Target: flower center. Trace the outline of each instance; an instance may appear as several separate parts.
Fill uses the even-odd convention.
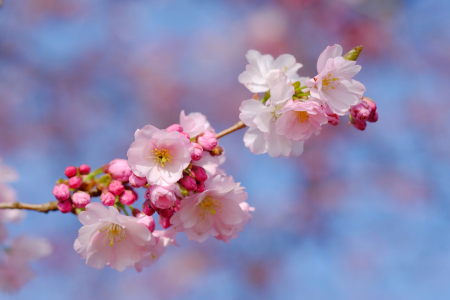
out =
[[[328,76],[324,77],[323,76],[322,84],[322,88],[323,90],[334,89],[339,85],[341,84],[337,81],[339,81],[339,78],[332,77],[331,73],[329,73]]]
[[[106,226],[99,230],[101,232],[105,231],[106,238],[107,237],[110,241],[110,246],[113,246],[114,242],[120,242],[123,238],[127,239],[126,233],[123,227],[119,225],[112,223],[108,226]]]
[[[200,210],[201,208],[200,216],[202,216],[204,221],[206,215],[210,214],[211,215],[215,215],[217,211],[218,207],[219,209],[219,213],[223,213],[220,210],[220,208],[222,208],[221,202],[208,196],[206,196],[202,201],[200,204]]]
[[[160,165],[161,167],[165,167],[166,164],[170,162],[171,162],[172,156],[170,155],[170,151],[163,149],[160,150],[155,148],[155,149],[151,151],[151,153],[156,164],[156,165]]]
[[[297,114],[297,119],[302,123],[306,121],[307,123],[309,120],[309,114],[305,111],[298,111]]]

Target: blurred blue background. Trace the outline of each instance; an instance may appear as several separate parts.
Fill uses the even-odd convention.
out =
[[[362,44],[364,49],[358,61],[363,67],[357,77],[367,88],[366,95],[377,101],[380,120],[362,132],[348,126],[344,117],[338,127],[326,126],[322,134],[309,140],[303,157],[286,159],[252,155],[242,142],[244,130],[223,138],[220,142],[227,152],[227,161],[222,167],[247,189],[250,205],[256,207],[253,220],[231,245],[211,239],[202,244],[188,241],[183,233],[178,236],[180,248],[170,248],[158,263],[140,273],[130,269],[120,273],[108,268],[99,271],[88,267],[72,248],[80,224],[75,216],[52,212],[47,215],[30,211],[22,224],[7,226],[12,237],[25,233],[50,239],[55,253],[33,265],[38,276],[15,295],[0,294],[0,299],[267,299],[349,300],[450,299],[450,178],[449,131],[446,119],[450,111],[450,2],[446,0],[309,0],[253,1],[235,0],[209,1],[27,0],[21,1],[3,0],[0,15],[0,151],[5,163],[19,170],[21,180],[13,185],[22,202],[39,203],[53,200],[52,187],[68,165],[90,164],[94,169],[116,158],[125,158],[135,130],[149,124],[162,128],[178,122],[180,110],[204,113],[218,132],[237,122],[239,104],[252,96],[236,79],[246,66],[245,54],[250,48],[275,55],[291,52],[304,66],[299,73],[303,76],[314,76],[317,57],[328,44],[340,43],[347,50]]]

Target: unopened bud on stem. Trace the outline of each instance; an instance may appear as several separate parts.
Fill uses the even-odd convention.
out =
[[[360,52],[363,50],[363,46],[361,45],[359,46],[358,46],[349,51],[348,53],[343,56],[343,57],[345,60],[356,61],[359,56]]]

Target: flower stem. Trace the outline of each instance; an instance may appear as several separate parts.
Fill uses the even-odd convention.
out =
[[[229,128],[224,130],[216,135],[216,136],[218,139],[231,133],[238,130],[246,127],[246,126],[241,120],[234,125]]]
[[[103,167],[99,168],[95,170],[89,174],[88,174],[86,178],[87,180],[91,180],[96,176],[102,173],[103,173]]]

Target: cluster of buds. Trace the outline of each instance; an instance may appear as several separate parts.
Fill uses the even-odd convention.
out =
[[[59,179],[53,190],[53,194],[58,201],[58,209],[63,213],[74,212],[77,208],[82,209],[86,207],[86,205],[90,203],[91,197],[91,193],[94,194],[92,189],[95,185],[95,180],[89,178],[90,168],[87,164],[83,164],[78,168],[71,166],[67,167],[64,172],[68,179],[69,180]]]
[[[363,131],[366,128],[367,124],[366,122],[377,122],[378,118],[377,106],[373,100],[367,97],[363,97],[362,102],[355,106],[350,109],[350,113],[349,115],[350,121],[349,125],[353,125],[356,128]]]

